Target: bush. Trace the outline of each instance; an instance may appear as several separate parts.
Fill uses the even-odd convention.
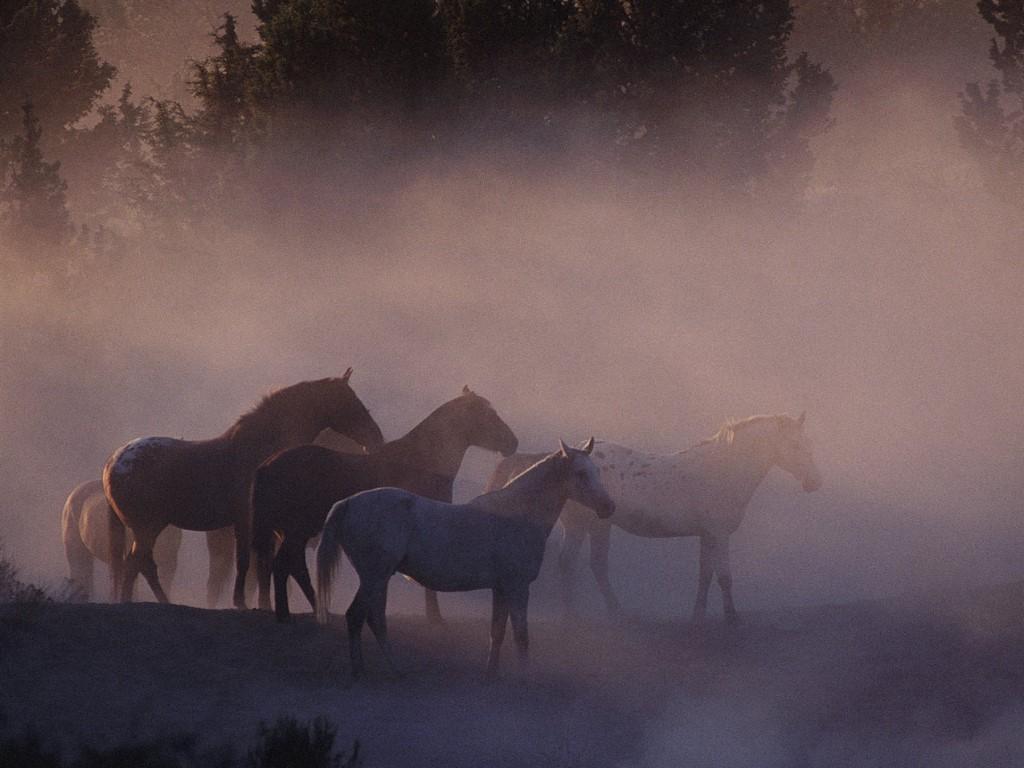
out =
[[[67,763],[57,753],[49,751],[35,731],[29,728],[20,736],[0,740],[0,768],[13,768],[231,768],[244,765],[233,759],[231,750],[227,748],[199,753],[196,749],[197,737],[191,736],[162,739],[106,749],[83,748],[75,760]],[[309,723],[302,723],[293,718],[281,718],[271,727],[261,723],[258,742],[243,763],[250,768],[359,768],[362,764],[357,740],[350,754],[336,754],[334,748],[336,729],[321,717]]]
[[[351,754],[347,755],[334,754],[334,745],[336,729],[320,716],[309,724],[303,724],[292,718],[280,718],[271,728],[261,724],[259,744],[249,754],[248,765],[252,768],[357,768],[361,763],[359,755],[359,742],[355,741]]]

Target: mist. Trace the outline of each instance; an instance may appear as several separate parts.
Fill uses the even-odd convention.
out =
[[[472,150],[474,136],[448,155],[332,165],[310,178],[316,155],[287,159],[271,174],[271,190],[239,189],[237,198],[277,196],[262,216],[234,214],[194,227],[169,216],[160,237],[128,228],[123,250],[89,261],[67,259],[55,273],[18,269],[0,287],[0,542],[26,578],[56,587],[67,574],[59,527],[60,506],[75,484],[97,477],[108,455],[133,437],[159,435],[197,439],[219,435],[266,393],[299,381],[353,371],[352,386],[390,439],[398,438],[466,384],[488,399],[519,437],[521,451],[542,451],[592,436],[656,453],[680,450],[714,433],[729,418],[803,411],[824,485],[814,494],[777,468],[760,487],[731,543],[736,600],[741,613],[757,615],[748,641],[801,656],[801,678],[765,670],[716,635],[686,642],[680,656],[707,654],[712,676],[626,697],[650,715],[621,765],[996,764],[1013,750],[1019,706],[987,709],[984,723],[950,748],[927,731],[859,744],[845,731],[810,739],[817,707],[836,703],[819,689],[837,655],[876,653],[870,623],[859,624],[861,601],[911,606],[980,658],[985,632],[946,604],[970,590],[1022,580],[1024,479],[1024,269],[1020,210],[995,196],[959,140],[954,122],[964,84],[996,76],[986,60],[988,27],[965,5],[960,48],[833,58],[807,7],[798,13],[792,46],[808,50],[837,76],[830,127],[811,142],[814,164],[800,199],[783,201],[768,193],[739,196],[712,180],[654,167],[631,172],[585,160],[592,135],[582,112],[574,143],[554,162],[548,149]],[[612,529],[611,579],[630,619],[661,629],[688,616],[696,591],[698,548],[694,539],[638,539]],[[202,605],[207,556],[199,534],[189,534],[172,600]],[[555,530],[531,610],[548,620],[559,620]],[[480,494],[499,457],[474,449],[456,481],[456,501]],[[603,622],[605,607],[582,561],[577,593],[587,621]],[[442,597],[446,614],[483,620],[489,597]],[[419,589],[396,583],[391,609],[408,623],[421,609]],[[800,608],[835,606],[824,652]],[[541,667],[580,682],[599,672],[581,668]],[[569,713],[579,729],[597,728],[589,710]],[[495,719],[532,702],[520,690]],[[20,243],[0,240],[0,257],[16,253]],[[631,630],[618,626],[611,642],[628,644]],[[354,586],[347,583],[334,604],[338,611]],[[430,703],[432,692],[416,690],[413,701]],[[764,682],[767,693],[736,697]]]

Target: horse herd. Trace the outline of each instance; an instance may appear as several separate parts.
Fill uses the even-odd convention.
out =
[[[89,596],[94,558],[110,563],[114,600],[130,601],[140,573],[159,602],[169,601],[163,584],[173,578],[182,529],[207,532],[210,564],[207,599],[212,608],[229,576],[231,551],[235,560],[234,606],[244,608],[251,553],[255,553],[259,608],[270,610],[272,582],[277,619],[289,620],[288,578],[294,578],[320,620],[327,621],[332,576],[343,549],[359,575],[359,587],[346,615],[353,676],[362,674],[361,630],[368,623],[390,668],[396,670],[387,637],[386,608],[388,581],[398,571],[426,587],[427,618],[441,621],[436,591],[493,590],[489,674],[495,673],[508,620],[522,661],[528,654],[527,610],[529,587],[539,573],[548,536],[557,521],[564,533],[558,562],[566,611],[573,612],[573,576],[583,541],[589,535],[591,568],[610,613],[620,609],[607,573],[611,525],[640,537],[700,537],[699,585],[693,618],[704,618],[710,584],[717,573],[726,620],[735,621],[728,539],[742,521],[746,505],[769,470],[777,466],[794,476],[808,492],[822,484],[804,429],[804,416],[757,416],[724,425],[714,436],[687,450],[661,456],[591,439],[577,449],[561,443],[552,454],[517,454],[518,439],[488,401],[465,387],[458,397],[438,407],[402,438],[388,442],[349,384],[351,368],[341,377],[304,382],[272,392],[219,436],[202,442],[159,437],[135,439],[113,452],[103,469],[102,480],[83,484],[70,493],[62,513],[63,536],[72,581]],[[452,504],[453,482],[471,445],[504,455],[482,495],[464,504]],[[342,452],[313,441],[327,428],[352,439],[364,452]],[[305,548],[318,534],[316,590],[306,565]]]

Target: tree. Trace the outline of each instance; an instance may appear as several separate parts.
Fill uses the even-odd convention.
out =
[[[97,21],[74,0],[12,0],[0,3],[0,139],[18,133],[22,123],[21,106],[26,98],[32,99],[33,111],[47,136],[55,143],[62,130],[90,111],[103,91],[107,88],[115,72],[114,67],[101,61],[94,47],[92,37]]]
[[[3,146],[4,168],[2,193],[0,199],[3,206],[2,224],[8,233],[27,245],[55,246],[65,242],[71,237],[72,229],[65,197],[66,185],[59,175],[60,162],[45,162],[40,146],[42,131],[31,101],[23,104],[23,133]]]
[[[239,148],[245,142],[245,134],[252,126],[254,111],[253,91],[258,86],[256,66],[256,46],[242,44],[239,40],[235,16],[227,13],[221,26],[214,31],[213,38],[219,51],[217,55],[193,64],[192,94],[198,99],[200,106],[196,121],[201,141],[222,148]]]
[[[990,80],[984,88],[976,82],[968,83],[961,95],[961,113],[955,121],[963,145],[979,164],[988,187],[998,196],[1015,203],[1024,202],[1024,0],[979,0],[978,12],[994,29],[996,37],[991,40],[989,56],[1000,78]]]

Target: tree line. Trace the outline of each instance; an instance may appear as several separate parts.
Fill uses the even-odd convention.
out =
[[[411,161],[487,155],[523,162],[586,164],[661,176],[668,184],[698,181],[743,196],[799,200],[813,167],[810,140],[828,128],[835,83],[825,66],[790,48],[795,12],[790,0],[256,0],[257,41],[245,43],[230,12],[213,32],[214,55],[190,64],[191,104],[136,96],[126,84],[115,102],[105,98],[116,73],[95,51],[96,19],[75,0],[15,0],[0,7],[0,224],[8,235],[52,245],[75,241],[91,246],[131,227],[188,227],[212,215],[251,214],[281,196],[282,185],[317,199],[347,178],[380,179]],[[964,144],[986,168],[994,188],[1021,196],[1024,0],[980,0],[979,11],[996,33],[990,55],[1002,79],[965,87],[958,125]],[[103,13],[116,19],[120,5],[144,0],[102,0]],[[849,18],[868,19],[863,8]],[[881,3],[890,15],[897,4]],[[860,2],[869,11],[880,2]]]

